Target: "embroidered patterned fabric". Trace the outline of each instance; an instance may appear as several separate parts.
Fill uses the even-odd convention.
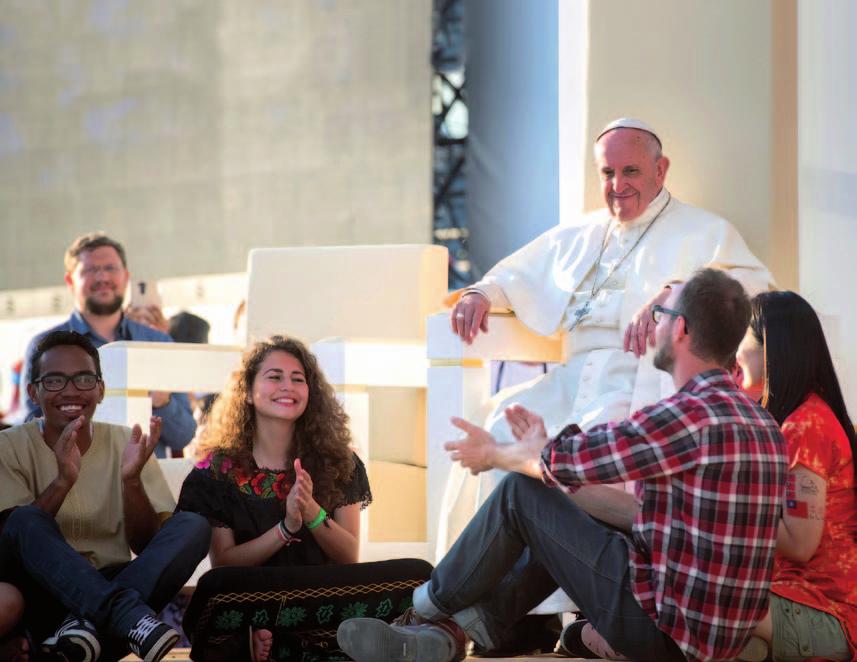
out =
[[[777,555],[771,591],[778,595],[833,615],[842,623],[854,656],[857,661],[857,492],[855,488],[853,459],[848,438],[829,406],[818,395],[812,394],[784,422],[782,430],[787,443],[790,470],[800,464],[827,481],[827,491],[824,528],[819,546],[814,556],[806,563],[798,563]]]
[[[271,470],[253,465],[249,474],[243,473],[228,456],[219,451],[199,462],[184,481],[176,509],[196,512],[206,517],[213,526],[227,527],[233,530],[238,545],[258,537],[273,527],[284,517],[286,499],[294,479],[294,470]],[[303,542],[284,547],[263,565],[270,566],[327,564],[328,560],[310,532],[304,525],[297,535]],[[344,496],[337,507],[358,503],[364,508],[371,503],[372,497],[365,468],[361,460],[354,454],[355,469],[350,481],[341,487]],[[329,509],[332,517],[335,509]]]
[[[639,603],[661,629],[681,647],[689,661],[735,658],[753,628],[766,613],[777,531],[787,473],[785,442],[774,418],[740,391],[725,370],[712,370],[696,376],[673,396],[640,410],[624,421],[597,426],[582,434],[560,433],[542,452],[543,481],[572,493],[585,483],[616,483],[633,480],[640,505],[628,543],[631,586]]]
[[[427,562],[413,558],[370,563],[287,568],[256,568],[226,567],[213,569],[201,578],[184,619],[185,630],[191,634],[193,642],[191,658],[198,662],[239,662],[249,659],[250,628],[271,630],[273,634],[271,662],[292,660],[309,662],[350,659],[339,648],[335,638],[337,628],[344,619],[355,617],[374,617],[390,622],[410,607],[413,590],[429,579],[432,567]]]

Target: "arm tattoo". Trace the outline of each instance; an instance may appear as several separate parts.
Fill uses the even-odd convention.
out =
[[[800,485],[802,493],[816,495],[819,493],[819,489],[815,482],[811,477],[805,477],[801,479]]]
[[[796,498],[796,482],[794,474],[790,473],[787,478],[786,497],[786,512],[793,517],[805,519],[809,518],[809,510],[807,501],[798,501]]]

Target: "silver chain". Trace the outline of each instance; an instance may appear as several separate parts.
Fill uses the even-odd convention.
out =
[[[593,284],[588,298],[584,305],[574,311],[575,320],[568,329],[569,332],[575,328],[590,311],[590,304],[597,294],[603,289],[606,284],[624,262],[634,251],[669,204],[672,196],[667,191],[667,200],[661,208],[648,224],[632,246],[610,270],[599,286],[597,281],[598,273],[604,253],[609,242],[612,227],[612,220],[608,225],[603,236],[598,256],[593,266]]]

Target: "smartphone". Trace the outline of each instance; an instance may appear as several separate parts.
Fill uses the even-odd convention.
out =
[[[131,307],[140,307],[155,306],[162,309],[162,300],[160,294],[158,285],[156,281],[139,280],[132,283],[130,302]]]

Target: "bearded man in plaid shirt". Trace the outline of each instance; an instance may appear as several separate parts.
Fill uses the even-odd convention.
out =
[[[750,320],[750,303],[741,285],[719,270],[705,269],[670,294],[663,306],[656,306],[656,366],[671,373],[678,392],[620,422],[597,426],[584,433],[572,425],[548,441],[540,417],[518,406],[506,411],[518,443],[500,444],[484,430],[458,418],[453,421],[468,436],[445,445],[455,459],[475,473],[498,467],[511,472],[495,490],[423,586],[414,592],[414,610],[392,626],[375,619],[353,619],[343,622],[337,635],[342,648],[358,662],[382,660],[441,662],[463,659],[467,636],[486,650],[499,649],[512,625],[558,587],[564,589],[590,622],[569,624],[561,640],[574,655],[660,662],[718,660],[736,657],[767,610],[770,578],[787,472],[785,444],[775,419],[739,390],[727,371]],[[635,496],[606,485],[636,480]]]

